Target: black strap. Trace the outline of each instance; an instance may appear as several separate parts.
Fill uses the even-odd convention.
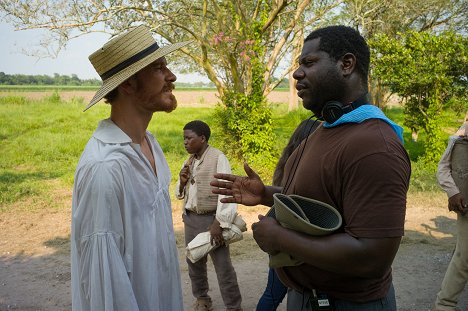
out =
[[[160,47],[155,43],[136,54],[124,61],[120,63],[101,75],[99,76],[101,77],[103,81],[107,79],[126,68],[136,62],[142,59],[157,50]]]

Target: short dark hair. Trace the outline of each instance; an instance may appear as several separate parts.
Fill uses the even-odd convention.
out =
[[[191,130],[197,134],[199,136],[205,136],[206,141],[208,141],[210,137],[211,133],[210,127],[204,122],[200,120],[194,120],[189,122],[184,126],[183,130]]]
[[[306,37],[305,41],[307,41],[319,38],[320,39],[319,46],[319,50],[324,51],[336,60],[339,59],[347,53],[351,53],[355,55],[357,60],[357,69],[366,82],[368,77],[370,58],[370,53],[369,48],[365,40],[358,31],[350,27],[339,25],[335,26],[329,26],[315,30]]]
[[[118,94],[118,88],[116,88],[114,89],[104,96],[103,97],[106,103],[110,104],[114,101]]]

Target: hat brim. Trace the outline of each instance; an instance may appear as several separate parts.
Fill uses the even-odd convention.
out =
[[[132,64],[109,78],[105,80],[100,88],[96,93],[90,102],[83,111],[87,110],[102,99],[105,96],[117,87],[123,82],[142,69],[158,59],[167,55],[170,53],[183,47],[190,43],[191,41],[182,42],[166,45],[157,49],[157,50],[140,60]]]

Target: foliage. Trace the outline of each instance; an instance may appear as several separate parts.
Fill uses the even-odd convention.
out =
[[[239,159],[244,158],[258,163],[258,156],[263,156],[263,162],[272,163],[272,147],[271,143],[273,140],[271,124],[271,112],[266,104],[266,99],[263,93],[263,74],[266,66],[259,61],[263,53],[260,29],[262,23],[254,23],[251,29],[245,29],[246,32],[253,33],[254,40],[249,40],[245,41],[249,46],[250,53],[243,55],[251,60],[251,67],[252,83],[247,94],[237,92],[233,90],[225,92],[221,98],[224,106],[219,106],[216,113],[220,125],[225,132],[224,141],[227,146],[234,146],[238,148],[229,148],[229,150],[236,150],[230,153],[234,155]]]
[[[360,31],[366,39],[371,39],[378,35],[386,35],[390,38],[395,39],[399,37],[399,33],[405,33],[409,31],[426,32],[437,34],[448,30],[452,30],[461,34],[466,34],[468,30],[466,21],[468,17],[468,8],[465,0],[428,0],[424,1],[414,0],[383,0],[379,1],[371,0],[344,0],[341,8],[342,12],[339,17],[340,23],[351,25]],[[377,106],[382,107],[388,104],[392,94],[379,78],[374,75],[372,71],[369,77],[370,91],[374,102]]]
[[[0,210],[7,209],[16,202],[26,200],[33,203],[35,197],[50,198],[50,207],[55,205],[50,192],[65,189],[70,192],[73,181],[74,170],[85,145],[95,129],[99,120],[108,117],[109,109],[106,105],[96,105],[93,110],[85,113],[82,112],[84,104],[79,100],[51,102],[48,98],[37,100],[30,100],[23,97],[0,97],[0,135]],[[228,154],[231,147],[224,145],[219,131],[215,129],[216,120],[213,115],[215,108],[191,108],[181,107],[170,113],[159,113],[155,114],[149,128],[161,144],[172,173],[171,189],[175,186],[179,170],[187,154],[183,146],[183,137],[182,128],[189,121],[195,119],[203,120],[213,127],[213,133],[209,143]],[[287,112],[287,104],[282,104],[272,107],[271,112],[272,122],[271,126],[275,136],[273,153],[277,159],[293,131],[300,122],[310,116],[310,112],[302,108],[292,112]],[[435,178],[435,166],[429,166],[422,161],[412,159],[412,174],[410,191],[439,191]],[[259,155],[254,162],[247,160],[253,169],[258,172],[266,184],[271,180],[274,164],[269,168],[268,160]],[[446,143],[448,135],[453,133],[458,127],[454,112],[444,112],[440,126]],[[402,108],[386,109],[386,114],[399,124],[404,118]],[[243,161],[229,158],[234,174],[244,175]],[[405,135],[405,146],[410,153],[413,147],[410,136]]]
[[[79,98],[73,98],[69,101],[62,100],[59,93],[37,100],[32,100],[18,96],[12,96],[0,97],[0,158],[0,210],[7,204],[30,197],[45,195],[55,187],[70,189],[73,182],[74,170],[85,145],[95,129],[100,119],[108,118],[110,108],[106,105],[96,105],[91,111],[83,113],[84,102]],[[183,145],[183,126],[192,119],[200,119],[212,124],[212,109],[206,108],[180,108],[169,114],[158,113],[154,115],[149,130],[156,135],[167,157],[170,168],[173,173],[173,185],[182,162],[187,155]],[[218,141],[218,133],[213,133],[212,143],[223,150],[222,146]]]
[[[61,75],[56,73],[53,77],[46,75],[41,75],[7,74],[0,72],[0,85],[56,85],[63,86],[67,85],[76,86],[97,86],[101,85],[101,81],[96,79],[87,79],[83,80],[78,78],[77,74],[72,74],[71,76],[65,75]]]
[[[102,1],[35,1],[13,0],[0,2],[0,6],[7,14],[6,20],[21,28],[45,28],[49,30],[51,38],[61,47],[74,37],[90,32],[103,30],[115,34],[142,23],[147,25],[160,37],[161,41],[175,42],[189,40],[193,43],[180,50],[187,57],[175,59],[173,54],[168,57],[172,63],[192,72],[203,71],[216,87],[221,99],[234,99],[238,102],[233,106],[228,107],[231,103],[223,103],[227,109],[243,109],[242,104],[250,105],[251,99],[257,100],[259,91],[264,97],[282,81],[296,64],[290,63],[285,69],[280,66],[281,61],[288,60],[290,52],[302,43],[302,30],[322,22],[323,17],[335,14],[334,10],[341,0],[323,0],[319,1],[303,0],[290,1],[280,0],[249,0],[245,1],[231,0],[224,1],[192,0],[167,1],[163,0],[143,1],[130,0]],[[268,112],[263,112],[264,98],[255,104],[258,109],[245,108],[251,112],[243,116],[252,123],[264,122],[256,125],[256,130],[268,132],[259,135],[259,139],[269,136],[267,124]],[[258,72],[258,64],[263,64],[263,72]],[[261,77],[261,82],[259,90],[255,85]],[[233,127],[225,131],[240,129],[243,127]],[[45,50],[52,49],[53,45],[47,45]],[[271,143],[271,139],[259,144]],[[263,149],[267,153],[271,147]],[[235,138],[242,133],[237,132]]]
[[[452,32],[444,33],[436,36],[425,32],[408,32],[395,39],[385,35],[379,35],[369,42],[372,49],[373,72],[391,91],[396,93],[405,100],[405,117],[404,124],[413,132],[422,131],[426,134],[424,144],[425,152],[423,156],[424,162],[433,163],[437,161],[442,153],[444,146],[439,125],[442,112],[447,109],[455,109],[461,112],[468,110],[467,97],[468,49],[468,42],[467,38]]]
[[[371,38],[378,34],[385,34],[394,39],[398,33],[410,31],[423,32],[439,32],[447,30],[454,30],[461,33],[466,32],[467,28],[466,22],[467,14],[467,10],[466,1],[460,0],[428,0],[424,1],[414,0],[383,0],[379,1],[371,0],[343,0],[343,13],[341,17],[345,22],[350,24],[359,29],[366,38]]]

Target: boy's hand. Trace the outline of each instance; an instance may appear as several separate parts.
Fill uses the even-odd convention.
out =
[[[180,182],[181,185],[185,186],[188,181],[188,180],[190,177],[190,172],[189,165],[185,164],[187,165],[184,165],[179,174],[179,178]]]

